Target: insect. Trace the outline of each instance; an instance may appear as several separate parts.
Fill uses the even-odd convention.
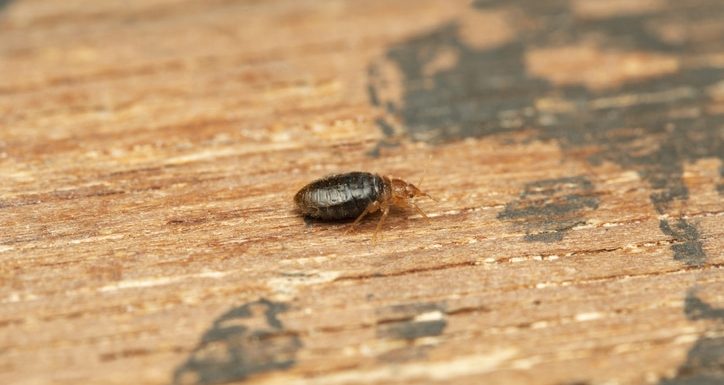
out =
[[[413,202],[413,198],[423,196],[434,199],[412,184],[401,179],[364,172],[351,172],[342,174],[331,175],[308,184],[297,193],[294,198],[296,204],[303,215],[320,220],[338,220],[356,218],[349,230],[350,231],[367,215],[381,210],[382,215],[376,227],[374,239],[388,215],[391,206],[404,207],[411,207],[427,219],[427,215]]]

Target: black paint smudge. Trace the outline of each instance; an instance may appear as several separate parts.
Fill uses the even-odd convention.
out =
[[[410,304],[395,305],[378,310],[378,315],[381,319],[378,323],[377,334],[378,338],[394,339],[413,340],[421,337],[436,336],[441,335],[447,323],[444,318],[428,320],[418,320],[415,318],[425,313],[438,312],[444,314],[445,306],[443,303],[414,303]]]
[[[704,252],[698,229],[693,225],[683,219],[679,219],[673,227],[669,224],[668,220],[664,219],[660,221],[660,228],[663,233],[674,238],[676,243],[670,247],[674,253],[674,259],[681,261],[691,266],[699,266],[704,264],[706,260],[706,256]]]
[[[671,379],[663,380],[658,384],[665,385],[721,385],[724,381],[724,337],[716,337],[714,338],[705,338],[699,339],[689,352],[686,360],[684,364],[680,366],[675,377]]]
[[[222,384],[242,380],[253,374],[287,369],[295,365],[295,355],[302,345],[297,335],[284,329],[278,318],[279,314],[287,310],[287,305],[262,299],[230,310],[214,321],[213,325],[202,337],[199,343],[185,363],[176,370],[173,379],[173,384],[190,384],[199,385]]]
[[[700,299],[696,294],[696,289],[690,289],[685,299],[685,305],[684,310],[688,319],[693,320],[714,320],[724,323],[724,308],[716,308]]]
[[[546,82],[526,76],[522,58],[524,51],[522,44],[514,44],[497,49],[482,51],[471,49],[458,39],[458,25],[453,22],[391,48],[387,53],[385,62],[371,65],[394,65],[402,74],[402,102],[399,106],[393,101],[376,101],[389,106],[386,113],[394,113],[402,122],[407,135],[415,140],[437,143],[516,130],[523,127],[529,117],[523,116],[524,120],[506,124],[501,123],[500,111],[521,111],[534,104],[535,96],[546,89]],[[429,75],[424,70],[437,56],[452,50],[459,58],[454,68]],[[384,88],[387,81],[377,75],[370,79],[373,89]],[[380,71],[369,71],[376,74]]]
[[[552,47],[594,40],[604,49],[672,55],[685,62],[690,55],[721,51],[723,39],[704,37],[702,41],[665,42],[649,27],[670,22],[687,24],[712,23],[724,18],[724,3],[719,0],[694,0],[694,3],[671,0],[661,9],[635,15],[622,15],[594,20],[577,17],[571,9],[569,1],[557,0],[526,1],[522,0],[487,0],[474,3],[477,9],[511,9],[530,18],[513,40],[496,47],[480,49],[468,45],[460,34],[458,21],[453,21],[390,47],[382,59],[370,65],[370,101],[384,109],[385,116],[393,116],[411,140],[435,143],[515,132],[534,130],[536,139],[557,142],[566,156],[594,150],[587,159],[592,165],[611,162],[638,173],[651,189],[650,202],[658,213],[679,216],[677,202],[686,202],[690,196],[682,177],[685,163],[713,157],[724,161],[724,148],[721,131],[724,126],[724,115],[705,107],[715,102],[709,88],[724,78],[724,69],[715,66],[683,67],[678,73],[630,82],[617,88],[593,91],[581,86],[558,86],[526,72],[525,55],[529,49]],[[673,227],[667,222],[661,224],[660,229],[678,241],[671,249],[676,259],[696,266],[705,262],[697,227],[681,218]],[[543,98],[561,99],[573,109],[562,111],[537,109],[536,101]],[[642,95],[640,103],[621,108],[614,102],[607,104],[600,101],[614,101],[623,95]],[[443,53],[456,58],[452,65],[431,71],[430,67]],[[382,142],[388,145],[395,135],[391,121],[380,128],[386,137]],[[393,68],[399,75],[399,85],[392,79],[384,79],[382,68]],[[531,240],[554,241],[561,238],[555,231]],[[400,101],[384,95],[395,95],[387,90],[398,90],[401,94]]]
[[[577,225],[584,224],[586,212],[597,209],[600,200],[594,195],[593,184],[583,176],[570,177],[537,181],[526,184],[523,191],[518,199],[507,204],[504,210],[499,214],[497,218],[511,221],[526,232],[525,241],[553,242],[562,240],[566,232]]]
[[[377,333],[379,338],[413,340],[421,337],[436,336],[441,335],[446,325],[446,321],[443,319],[438,320],[422,321],[409,320],[391,322],[379,326]]]
[[[673,378],[660,381],[659,385],[697,385],[720,384],[724,383],[724,337],[701,337],[688,352],[686,361],[678,368],[677,373]],[[685,301],[685,313],[690,320],[711,320],[718,321],[720,328],[724,326],[724,308],[716,308],[697,297],[696,292],[692,289],[687,294]]]
[[[432,347],[425,345],[418,346],[413,343],[417,338],[438,336],[442,334],[447,325],[445,318],[445,311],[446,305],[442,303],[414,303],[389,306],[378,310],[377,338],[408,341],[408,345],[385,353],[379,357],[379,361],[388,362],[392,361],[399,362],[424,358],[427,352]],[[430,319],[419,318],[422,314],[439,312],[441,316]]]

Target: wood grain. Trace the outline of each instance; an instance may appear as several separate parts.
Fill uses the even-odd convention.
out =
[[[0,382],[4,384],[383,384],[708,384],[724,380],[724,181],[724,4],[716,0],[576,1],[275,1],[185,0],[68,1],[0,0],[0,292]],[[419,201],[431,220],[401,209],[392,213],[377,244],[371,242],[376,218],[364,221],[355,233],[345,234],[345,223],[307,223],[294,211],[292,196],[303,184],[327,174],[352,170],[372,171],[416,181],[439,202]]]

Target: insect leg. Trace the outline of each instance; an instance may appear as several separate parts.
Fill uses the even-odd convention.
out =
[[[420,214],[425,218],[428,219],[430,218],[413,202],[409,202],[410,205]]]
[[[379,203],[377,202],[371,202],[365,209],[355,220],[350,226],[346,233],[353,231],[355,227],[367,214],[372,213],[378,210],[379,210]]]
[[[376,241],[378,233],[382,226],[389,212],[389,206],[385,205],[382,209],[382,215],[376,227],[375,232],[373,236],[373,243],[376,243]]]
[[[426,193],[423,192],[421,195],[427,197],[435,202],[437,202],[439,201],[435,198]]]

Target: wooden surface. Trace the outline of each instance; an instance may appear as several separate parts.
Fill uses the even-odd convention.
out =
[[[0,384],[218,384],[238,381],[259,384],[714,384],[724,380],[724,18],[721,0],[411,1],[4,0],[0,8]],[[343,224],[307,223],[293,211],[292,196],[303,184],[329,173],[352,170],[376,171],[418,182],[440,202],[419,201],[431,220],[400,210],[388,219],[379,244],[371,244],[375,217],[347,236]]]

